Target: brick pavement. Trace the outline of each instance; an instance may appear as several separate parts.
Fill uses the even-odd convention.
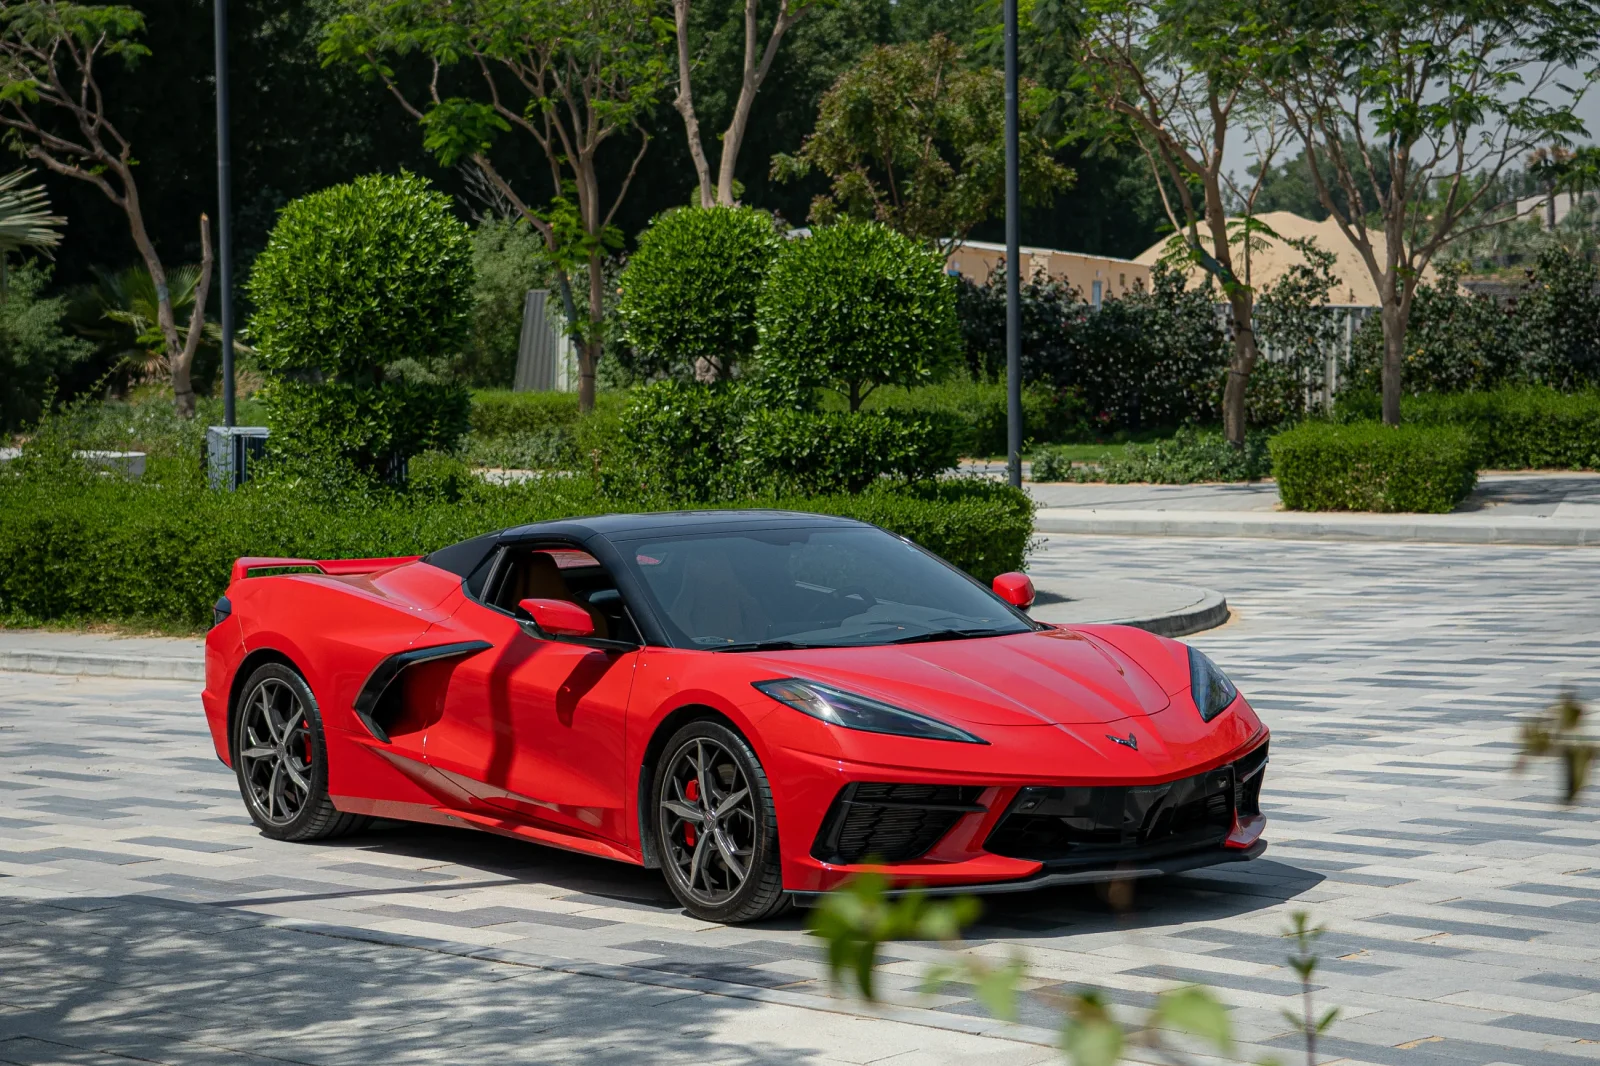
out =
[[[894,944],[884,977],[895,1006],[879,1018],[830,995],[815,949],[795,919],[729,930],[685,918],[654,874],[464,831],[395,827],[323,847],[276,844],[253,832],[228,774],[211,756],[192,683],[0,673],[0,1061],[34,1063],[291,1061],[316,1064],[438,1062],[1045,1062],[1054,1018],[1036,995],[1023,1004],[1023,1027],[996,1024],[959,988],[929,1000],[914,991],[937,946]],[[1101,985],[1130,1012],[1175,982],[1200,980],[1219,988],[1254,1053],[1295,1051],[1280,1010],[1298,1003],[1280,932],[1296,908],[1329,926],[1318,1001],[1345,1009],[1324,1049],[1333,1057],[1398,1066],[1572,1066],[1600,1061],[1600,819],[1553,806],[1552,767],[1521,779],[1510,773],[1517,715],[1541,706],[1566,682],[1600,697],[1600,555],[1580,549],[1055,538],[1034,571],[1190,582],[1226,590],[1238,620],[1193,640],[1227,668],[1276,730],[1267,790],[1272,846],[1264,860],[1139,886],[1131,911],[1116,911],[1091,888],[994,898],[963,950],[999,959],[1025,950],[1034,987]]]

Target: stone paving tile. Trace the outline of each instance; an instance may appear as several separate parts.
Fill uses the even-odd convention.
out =
[[[962,985],[920,1002],[914,993],[937,945],[895,944],[884,952],[883,986],[929,1025],[847,1019],[831,996],[815,944],[795,915],[755,928],[716,928],[681,914],[656,874],[459,830],[393,826],[315,848],[266,841],[247,822],[229,772],[215,760],[192,684],[0,673],[0,1062],[167,1062],[447,1063],[560,1062],[834,1063],[891,1055],[893,1062],[1048,1061],[1050,1049],[953,1033],[928,1026],[980,1024],[987,1015]],[[1048,993],[1097,983],[1122,1017],[1147,1009],[1160,989],[1191,979],[1217,986],[1245,1039],[1295,1055],[1300,1047],[1278,1013],[1299,994],[1281,933],[1294,909],[1325,925],[1317,1002],[1346,1008],[1321,1057],[1406,1066],[1453,1063],[1570,1066],[1599,1063],[1600,957],[1600,831],[1594,808],[1556,808],[1553,767],[1511,774],[1517,722],[1568,685],[1600,698],[1600,554],[1588,550],[1056,537],[1033,564],[1040,576],[1086,573],[1201,583],[1226,590],[1236,621],[1191,640],[1227,668],[1275,731],[1267,791],[1271,847],[1265,860],[1141,884],[1125,911],[1089,887],[992,898],[961,950],[998,962],[1021,949],[1043,987],[1023,994],[1022,1021],[1045,1039],[1058,1022]],[[634,968],[626,981],[528,968],[558,959]],[[825,1011],[773,1006],[762,995],[785,995]]]

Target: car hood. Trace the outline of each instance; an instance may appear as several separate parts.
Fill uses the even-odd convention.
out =
[[[1069,630],[1048,630],[1005,636],[898,646],[802,650],[753,656],[779,673],[822,682],[944,719],[975,725],[1068,725],[1105,724],[1158,713],[1169,705],[1169,695],[1123,651]]]

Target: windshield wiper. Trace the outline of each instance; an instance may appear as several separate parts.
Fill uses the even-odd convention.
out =
[[[897,639],[888,643],[896,645],[925,643],[1005,635],[1010,631],[989,629],[962,630],[958,629],[943,629]]]
[[[830,646],[795,642],[785,639],[754,641],[715,646],[708,649],[719,652],[770,651],[797,650]]]

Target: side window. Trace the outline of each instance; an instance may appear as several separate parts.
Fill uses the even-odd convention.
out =
[[[563,600],[581,605],[593,618],[597,637],[643,644],[639,632],[611,574],[590,553],[571,547],[529,545],[506,548],[488,584],[483,603],[515,615],[521,601],[530,598]]]

